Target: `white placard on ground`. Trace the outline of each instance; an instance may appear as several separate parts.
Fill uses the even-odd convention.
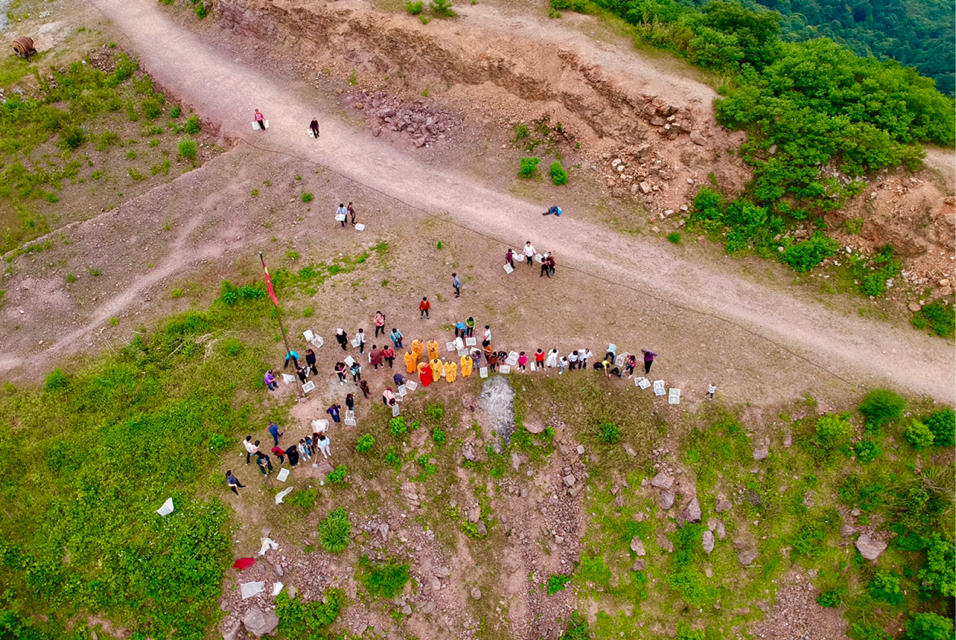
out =
[[[635,379],[635,385],[642,389],[648,389],[651,385],[650,381],[645,377],[640,377]]]
[[[511,266],[511,265],[507,263],[503,265],[504,271],[505,269],[506,274],[512,274],[514,270]]]
[[[261,581],[257,582],[241,583],[241,596],[243,600],[257,595],[265,590],[265,583]]]
[[[404,397],[407,393],[407,388],[405,384],[398,386],[397,391],[398,395]]]
[[[329,420],[325,419],[317,419],[312,421],[312,427],[315,433],[325,433],[328,429],[330,424]]]
[[[400,406],[397,404],[392,407],[392,416],[397,418],[400,414]]]
[[[668,402],[672,405],[676,405],[680,404],[680,389],[670,388],[668,396]]]
[[[412,380],[407,380],[404,386],[406,387],[408,391],[413,391],[417,388],[418,384]]]
[[[513,254],[513,258],[515,262],[524,262],[526,258],[524,254],[523,253],[519,253],[517,254]]]
[[[277,476],[277,479],[282,482],[285,482],[288,478],[290,474],[290,470],[287,468],[281,468]]]
[[[614,364],[618,367],[623,368],[626,359],[628,355],[626,352],[619,355],[615,358]]]
[[[365,224],[358,223],[354,226],[355,230],[360,232],[365,230],[366,226]]]
[[[543,256],[540,254],[535,254],[534,258],[535,262],[539,263],[539,264],[543,262]]]
[[[164,517],[168,515],[174,511],[174,506],[172,498],[168,498],[163,504],[157,511],[159,515]]]
[[[311,381],[309,381],[303,385],[302,389],[304,393],[307,393],[316,389],[314,381],[309,380]]]
[[[283,373],[282,375],[283,381],[286,385],[290,384],[294,382],[295,382],[295,376]]]
[[[457,355],[460,357],[463,357],[469,354],[469,350],[462,348],[457,351]]]
[[[280,582],[275,582],[274,584],[273,582],[272,596],[275,597],[279,595],[279,594],[282,590],[284,586],[284,584]]]
[[[309,137],[314,139],[315,137],[314,131],[310,128],[307,129],[307,134],[308,132]]]
[[[488,367],[480,367],[479,370],[479,374],[480,378],[487,378],[488,376]]]
[[[505,374],[510,374],[511,370],[511,366],[507,365],[501,365],[498,369],[500,373]]]
[[[518,358],[517,356],[510,356],[505,360],[505,365],[511,367],[515,366],[517,364]]]
[[[656,396],[661,396],[665,395],[665,382],[662,380],[657,380],[653,382],[654,392]]]
[[[348,411],[344,418],[344,422],[346,426],[357,426],[357,420],[354,411]]]
[[[309,342],[313,340],[314,336],[314,334],[311,329],[307,329],[303,334],[305,341]]]
[[[351,367],[351,365],[355,363],[355,360],[350,355],[345,358],[344,363],[348,366],[346,367]]]
[[[460,350],[464,349],[464,342],[461,337],[457,337],[454,341],[455,348],[460,351]]]
[[[350,342],[350,343],[354,348],[358,348],[360,346],[361,342],[359,338],[355,336]]]
[[[534,362],[532,361],[533,362],[529,362],[529,367],[531,372],[535,372],[536,370],[536,366]]]
[[[517,351],[511,350],[508,355],[508,359],[510,359],[514,358],[516,361],[519,356],[519,354]]]
[[[323,346],[324,344],[324,339],[320,336],[316,336],[312,339],[311,338],[310,342],[314,347],[319,348]]]
[[[454,341],[446,343],[446,347],[447,351],[457,351]]]
[[[474,337],[467,337],[465,340],[465,345],[468,346],[476,346],[477,344],[477,339]]]

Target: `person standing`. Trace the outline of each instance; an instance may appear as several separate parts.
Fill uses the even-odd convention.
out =
[[[359,362],[355,360],[350,368],[350,372],[352,376],[353,383],[357,383],[361,382],[361,374],[362,368]]]
[[[436,340],[431,340],[426,344],[428,356],[429,361],[435,360],[439,358],[439,344]]]
[[[536,253],[535,249],[529,239],[526,244],[523,250],[524,255],[526,256],[526,260],[529,266],[533,266],[533,259]]]
[[[527,366],[528,358],[525,352],[523,350],[519,355],[517,362],[518,368],[520,372],[527,373]]]
[[[268,431],[270,435],[274,438],[274,443],[277,447],[279,438],[284,433],[280,431],[279,428],[275,422],[271,422],[268,427]]]
[[[568,366],[568,361],[567,357],[562,356],[559,361],[559,375],[563,374]]]
[[[256,107],[254,115],[254,120],[260,130],[265,131],[266,129],[264,115]]]
[[[377,370],[378,366],[382,365],[384,357],[383,350],[378,348],[377,345],[373,345],[369,355],[369,360],[375,370]]]
[[[392,347],[386,345],[382,350],[382,354],[383,358],[387,361],[390,369],[394,368],[394,361],[396,357],[396,353]]]
[[[514,262],[514,253],[513,249],[509,248],[505,255],[506,260],[506,264],[510,265],[512,271],[515,267]]]
[[[336,404],[332,404],[326,411],[332,419],[334,423],[339,424],[340,422],[340,405]]]
[[[363,380],[359,382],[359,386],[363,393],[365,399],[370,399],[370,389],[366,381]]]
[[[366,342],[366,336],[364,332],[364,329],[360,328],[357,333],[356,336],[358,343],[360,354],[363,354]]]
[[[247,452],[247,460],[246,465],[250,464],[251,458],[252,455],[258,452],[259,441],[255,441],[255,443],[253,443],[251,435],[248,435],[244,442],[244,446]]]
[[[628,374],[628,379],[633,378],[634,370],[637,365],[637,357],[633,354],[629,354],[625,360],[624,365],[625,369]]]
[[[352,202],[348,203],[347,211],[351,219],[351,225],[355,227],[356,221],[356,213]]]
[[[498,364],[498,357],[496,352],[491,352],[487,359],[490,372],[496,372]]]
[[[344,385],[346,378],[346,374],[347,368],[345,362],[337,362],[334,368],[339,380],[340,385]]]
[[[237,488],[245,488],[245,485],[242,485],[238,478],[233,475],[231,470],[227,470],[225,473],[225,479],[227,486],[234,493],[238,496],[239,494]]]
[[[395,328],[392,328],[390,335],[390,339],[393,343],[396,349],[400,349],[403,348],[403,337],[402,333]]]
[[[264,382],[268,390],[272,391],[278,389],[278,384],[276,380],[274,375],[273,370],[270,369],[265,373],[264,378]]]
[[[711,382],[708,386],[708,390],[704,397],[708,401],[713,401],[717,386]]]
[[[308,366],[311,371],[312,375],[318,375],[318,372],[316,364],[317,360],[314,351],[310,348],[306,350],[306,362]]]
[[[385,333],[384,327],[385,325],[385,314],[380,310],[376,312],[374,317],[375,331],[374,337],[377,338],[381,332],[384,337]]]
[[[263,476],[267,477],[271,473],[273,469],[270,458],[266,455],[260,452],[257,455],[257,463]]]
[[[581,349],[580,352],[580,361],[579,368],[586,370],[588,365],[588,361],[594,354],[588,349]]]
[[[485,325],[483,336],[482,346],[485,347],[490,346],[492,338],[492,332],[489,325]]]
[[[341,346],[342,350],[347,351],[348,343],[347,333],[342,329],[340,328],[336,330],[336,334],[335,336],[338,343]]]
[[[303,384],[307,381],[308,375],[308,370],[304,367],[296,367],[296,373],[301,383]]]
[[[310,128],[315,139],[318,139],[320,135],[319,124],[316,118],[313,118],[310,124]]]
[[[476,324],[476,320],[472,317],[468,317],[465,322],[466,330],[466,337],[473,337]]]
[[[355,406],[354,396],[352,393],[348,393],[345,401],[348,412],[354,412],[354,404]]]
[[[460,297],[460,292],[462,285],[461,281],[457,274],[458,273],[452,273],[453,279],[452,285],[455,291],[455,297],[458,298]]]
[[[316,444],[318,449],[327,460],[330,456],[330,441],[328,437],[324,434],[320,433],[317,440]]]
[[[549,351],[545,360],[545,366],[548,368],[556,368],[558,365],[558,356],[559,352],[555,347]]]
[[[549,259],[550,255],[549,253],[545,253],[542,259],[539,278],[544,276],[544,275],[548,274],[549,266]]]
[[[285,453],[289,460],[290,467],[295,467],[299,461],[299,454],[297,444],[293,443],[290,447],[286,449]]]
[[[568,359],[568,370],[571,371],[576,369],[579,359],[579,353],[576,349],[569,354]]]
[[[430,303],[427,298],[428,297],[423,297],[421,302],[419,306],[420,312],[420,319],[430,318],[429,312],[430,310]]]
[[[657,356],[657,354],[651,351],[646,349],[642,349],[643,357],[644,359],[645,373],[646,376],[649,372],[654,360]]]
[[[336,212],[335,219],[340,222],[341,228],[345,228],[348,211],[344,204],[341,202]]]
[[[549,252],[547,259],[547,269],[546,273],[550,279],[552,277],[555,275],[555,259],[553,255],[553,252]]]

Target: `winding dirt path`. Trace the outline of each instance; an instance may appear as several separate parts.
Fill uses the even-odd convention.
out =
[[[560,265],[602,281],[623,295],[636,297],[636,304],[668,307],[679,326],[705,320],[714,332],[727,322],[750,339],[739,348],[755,352],[784,350],[822,375],[827,373],[848,384],[869,387],[886,382],[915,393],[927,394],[947,403],[954,403],[956,360],[952,346],[911,329],[829,311],[822,306],[670,255],[650,242],[621,236],[581,219],[565,218],[542,223],[540,208],[486,188],[467,175],[450,169],[438,172],[421,164],[417,159],[328,114],[324,118],[320,145],[303,135],[315,109],[308,85],[280,83],[255,69],[229,59],[227,54],[171,21],[153,0],[91,0],[92,5],[109,17],[124,34],[145,70],[208,120],[220,120],[223,134],[234,139],[247,140],[265,154],[293,155],[328,167],[333,171],[428,215],[443,214],[450,222],[506,244],[518,237],[531,237],[565,257]],[[251,106],[260,106],[270,119],[269,132],[251,132]],[[66,338],[59,347],[69,347]]]

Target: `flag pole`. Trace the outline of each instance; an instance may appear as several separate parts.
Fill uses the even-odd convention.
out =
[[[271,281],[271,277],[268,272],[264,259],[263,252],[259,251],[259,256],[264,270],[267,288],[267,290],[274,304],[277,322],[279,326],[286,352],[285,357],[287,358],[292,352],[288,342],[286,332],[282,324],[280,311],[277,299]],[[296,373],[295,377],[298,382],[300,390],[300,395],[304,397],[304,391],[302,391],[303,384]]]

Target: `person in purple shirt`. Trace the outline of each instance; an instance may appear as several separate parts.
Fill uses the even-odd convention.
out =
[[[642,349],[644,359],[645,375],[649,373],[655,357],[657,357],[657,354],[651,351],[646,349]]]
[[[265,373],[264,378],[264,382],[268,390],[272,391],[278,388],[278,384],[275,378],[272,370],[270,369]]]
[[[331,416],[332,420],[336,423],[340,423],[340,405],[334,404],[328,408],[326,412]]]

